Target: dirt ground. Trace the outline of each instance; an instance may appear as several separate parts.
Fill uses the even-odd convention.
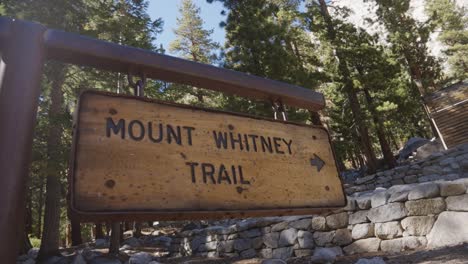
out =
[[[345,256],[337,259],[336,264],[343,264],[354,263],[361,258],[365,258],[382,257],[387,264],[455,264],[468,263],[468,245],[464,245],[460,246],[433,250],[403,252],[396,254],[385,255],[381,253],[353,255],[354,256]],[[165,258],[161,259],[162,263],[211,264],[222,264],[226,263],[241,264],[260,264],[263,259],[251,259],[243,260],[234,258],[228,259],[209,259],[198,257],[188,257],[184,258]],[[287,264],[306,264],[311,263],[310,257],[305,257],[303,258],[295,258],[288,261]]]

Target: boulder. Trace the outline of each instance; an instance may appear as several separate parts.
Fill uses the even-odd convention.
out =
[[[273,249],[272,254],[272,258],[278,259],[282,259],[285,260],[291,257],[292,257],[293,251],[293,247],[281,247],[283,248],[279,248]]]
[[[140,247],[142,246],[142,242],[137,238],[133,237],[128,237],[130,238],[125,239],[123,243],[121,244],[124,245],[128,245],[133,248]]]
[[[349,215],[349,220],[348,220],[350,225],[356,224],[369,222],[367,218],[367,217],[369,210],[362,210],[360,211],[356,211],[356,212]]]
[[[299,231],[298,232],[298,239],[299,247],[302,249],[310,249],[314,248],[314,243],[313,234],[310,232],[301,230]]]
[[[133,255],[129,258],[129,264],[148,264],[151,260],[152,262],[152,255],[146,252],[139,252]]]
[[[272,258],[272,249],[270,248],[264,248],[266,249],[262,249],[259,251],[259,255],[262,259],[263,258],[269,259]]]
[[[259,228],[253,228],[255,229],[250,229],[239,233],[239,236],[242,238],[251,238],[261,236],[262,234]]]
[[[409,236],[411,237],[406,237],[389,240],[384,240],[382,241],[380,246],[382,251],[389,252],[399,252],[407,250],[411,250],[423,248],[427,245],[427,241],[425,237],[419,237]]]
[[[307,230],[311,225],[311,220],[310,218],[307,218],[303,219],[291,222],[289,224],[290,227],[297,229]]]
[[[298,236],[298,234],[297,230],[293,228],[289,228],[289,229],[284,230],[280,233],[279,240],[279,247],[283,247],[287,246],[294,245]]]
[[[311,249],[296,249],[295,251],[294,249],[294,254],[296,257],[300,257],[311,256],[313,254],[313,250]]]
[[[330,248],[316,248],[313,255],[311,259],[312,263],[333,263],[338,256],[342,256],[343,254],[343,250],[339,247],[332,247]]]
[[[325,231],[327,230],[326,221],[325,217],[321,216],[316,216],[312,218],[311,225],[313,230],[320,231]]]
[[[335,235],[332,241],[334,245],[342,246],[347,245],[349,245],[353,240],[350,229],[344,228],[342,229],[340,229],[336,230]]]
[[[83,255],[78,253],[73,259],[74,260],[70,263],[73,264],[87,264],[86,260],[84,260],[86,259],[82,256]],[[31,262],[34,264],[35,262],[36,261]]]
[[[373,252],[377,252],[379,249],[381,240],[378,238],[366,238],[368,239],[364,239],[358,240],[351,244],[343,248],[344,252],[348,255],[351,255],[360,253]]]
[[[380,223],[376,223],[375,226],[375,236],[381,239],[390,239],[398,237],[401,237],[403,233],[403,230],[398,221],[391,221],[393,222]]]
[[[454,211],[468,211],[468,194],[463,194],[465,195],[454,196],[448,197],[446,198],[447,210]]]
[[[348,224],[348,213],[346,212],[341,212],[343,213],[334,214],[327,216],[326,219],[327,226],[331,229],[337,229],[346,227]]]
[[[95,248],[100,248],[98,249],[107,248],[109,247],[109,241],[106,239],[96,239],[95,242]]]
[[[218,248],[219,252],[228,253],[230,253],[234,251],[234,240],[229,240],[225,241],[219,241]]]
[[[287,264],[284,260],[278,259],[267,259],[265,260],[264,260],[260,263],[263,264]]]
[[[29,258],[36,259],[39,251],[39,248],[31,248],[28,252],[27,254]]]
[[[325,246],[331,244],[332,241],[335,234],[335,231],[326,232],[322,232],[318,231],[313,234],[314,240],[316,245],[321,246]]]
[[[408,210],[408,216],[424,216],[438,214],[444,211],[446,207],[446,204],[443,198],[439,197],[439,198],[428,199],[408,201],[405,204],[406,209]]]
[[[252,239],[252,246],[254,249],[258,249],[262,248],[263,244],[263,237],[257,237]]]
[[[375,258],[367,259],[363,258],[358,260],[355,264],[385,264],[385,261],[380,257],[373,257]]]
[[[285,221],[283,222],[281,222],[276,224],[271,227],[271,231],[274,232],[281,231],[285,229],[289,226],[289,223]]]
[[[254,248],[253,250],[252,248],[250,249],[248,249],[241,252],[240,255],[243,258],[253,258],[257,256],[257,253]]]
[[[468,243],[468,227],[467,222],[468,216],[468,212],[451,212],[447,211],[441,213],[438,217],[431,231],[427,236],[429,248],[437,248],[442,247],[453,246],[465,243]]]
[[[272,248],[277,248],[279,244],[279,242],[278,244],[280,234],[277,232],[271,232],[273,233],[268,233],[263,235],[263,242],[267,247]]]
[[[421,199],[437,197],[440,194],[439,187],[436,183],[429,183],[425,184],[421,184],[416,186],[409,192],[408,196],[408,200],[417,200]]]
[[[250,239],[238,239],[234,240],[234,249],[237,251],[242,251],[247,249],[251,247],[252,245],[252,240]]]
[[[367,194],[366,195],[362,195],[355,198],[356,204],[358,207],[358,208],[363,210],[370,209],[371,207],[371,195]]]
[[[445,197],[446,196],[454,196],[464,194],[466,191],[466,187],[464,183],[462,182],[457,182],[451,181],[453,182],[443,182],[439,183],[440,191],[440,195]]]
[[[410,216],[405,218],[401,221],[401,225],[407,234],[411,236],[424,236],[428,234],[432,228],[433,224],[434,224],[435,218],[434,216]]]
[[[378,207],[370,209],[369,213],[368,214],[368,219],[375,223],[382,222],[387,222],[404,218],[407,214],[407,211],[403,203],[390,203],[385,205]]]
[[[392,194],[391,195],[388,200],[389,203],[398,202],[404,202],[408,200],[408,197],[409,191],[399,191],[401,192],[396,192]]]
[[[99,256],[97,257],[92,259],[87,263],[92,264],[122,264],[122,263],[118,258],[109,256]]]
[[[364,223],[362,224],[357,224],[353,227],[352,232],[352,238],[356,240],[366,238],[375,236],[374,235],[374,224],[372,223]]]
[[[377,192],[372,196],[371,201],[371,207],[378,207],[386,204],[390,196],[386,191],[379,191],[381,192]]]

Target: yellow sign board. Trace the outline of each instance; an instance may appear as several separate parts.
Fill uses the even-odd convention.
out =
[[[345,206],[345,199],[328,134],[324,128],[245,116],[236,114],[172,104],[136,97],[125,96],[93,91],[87,91],[80,96],[75,127],[73,157],[71,168],[71,207],[73,212],[85,217],[105,217],[110,215],[122,218],[175,219],[253,216],[313,213],[328,208]]]

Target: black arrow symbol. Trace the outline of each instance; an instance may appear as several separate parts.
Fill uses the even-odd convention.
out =
[[[314,158],[312,158],[310,159],[310,163],[312,166],[316,166],[317,167],[317,171],[320,172],[320,171],[325,164],[325,162],[319,157],[315,154],[314,153]]]

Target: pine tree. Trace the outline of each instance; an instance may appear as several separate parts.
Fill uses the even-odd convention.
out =
[[[445,46],[444,52],[448,58],[448,63],[450,67],[450,76],[456,80],[461,81],[468,78],[468,16],[465,9],[457,6],[456,2],[452,0],[428,0],[426,3],[426,11],[433,20],[433,23],[440,32],[438,38]]]

